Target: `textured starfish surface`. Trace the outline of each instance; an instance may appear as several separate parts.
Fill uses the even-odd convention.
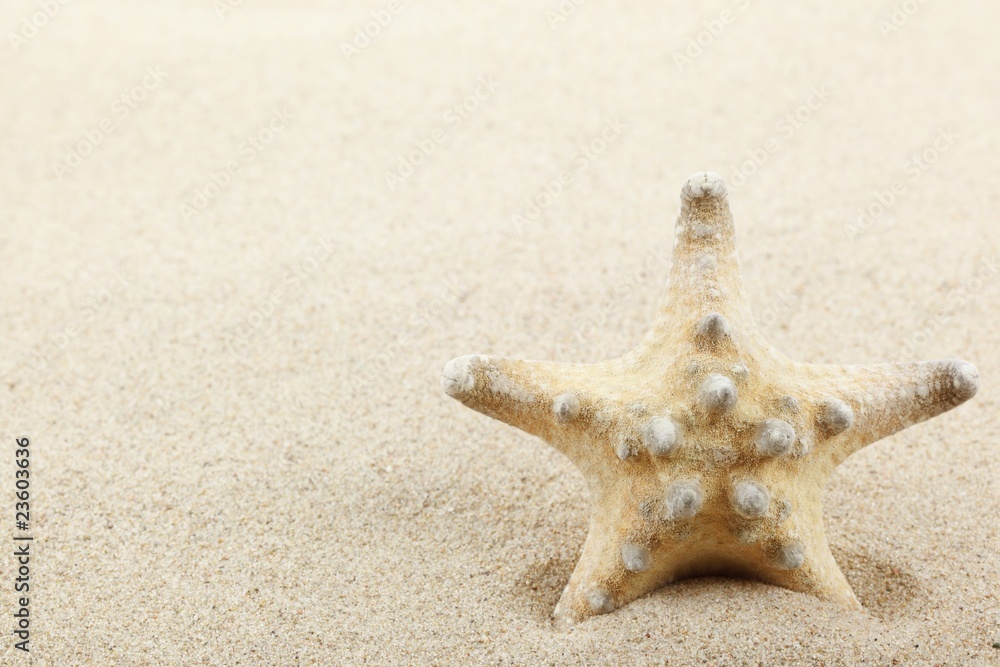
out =
[[[931,418],[966,401],[976,393],[979,373],[971,363],[956,360],[852,366],[801,364],[785,358],[759,335],[743,290],[725,185],[717,173],[703,172],[691,176],[683,187],[667,291],[651,331],[635,350],[618,359],[594,364],[564,364],[469,355],[450,360],[441,376],[443,390],[466,406],[544,439],[578,466],[588,484],[593,504],[589,530],[579,561],[553,613],[558,627],[611,611],[679,577],[716,574],[752,578],[855,608],[861,607],[830,551],[822,523],[822,491],[836,466],[857,450],[910,425]]]

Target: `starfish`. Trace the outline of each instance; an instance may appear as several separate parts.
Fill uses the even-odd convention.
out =
[[[723,180],[713,172],[692,174],[683,187],[667,291],[650,332],[638,346],[619,359],[592,364],[527,361],[476,355],[461,356],[446,364],[440,381],[445,392],[468,407],[542,438],[576,465],[587,482],[593,506],[581,557],[552,613],[559,628],[617,608],[681,577],[719,575],[754,579],[853,608],[862,607],[830,552],[822,518],[822,493],[834,469],[851,454],[906,427],[938,415],[970,399],[978,389],[978,371],[970,362],[955,360],[867,365],[812,365],[791,361],[768,344],[757,329],[742,285],[731,213]]]

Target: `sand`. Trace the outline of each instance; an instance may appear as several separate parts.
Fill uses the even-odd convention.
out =
[[[16,665],[1000,665],[1000,541],[997,439],[1000,172],[998,6],[971,2],[793,4],[768,2],[566,4],[542,3],[354,2],[68,2],[43,21],[36,0],[8,3],[0,67],[2,139],[3,405],[0,663]],[[976,362],[983,377],[979,396],[953,412],[874,444],[843,463],[826,490],[825,519],[832,550],[866,610],[848,613],[814,598],[752,582],[703,578],[673,585],[564,634],[548,620],[585,537],[589,506],[581,477],[568,461],[536,439],[463,408],[440,391],[438,373],[449,358],[473,352],[567,361],[594,361],[622,354],[642,339],[662,292],[681,186],[690,172],[717,170],[729,183],[748,296],[768,339],[795,360],[846,363],[958,357]],[[14,534],[31,534],[30,655],[14,649]],[[14,529],[14,450],[17,437],[31,438],[31,530]],[[369,21],[369,43],[345,49]]]

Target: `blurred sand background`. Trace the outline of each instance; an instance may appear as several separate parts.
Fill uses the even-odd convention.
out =
[[[0,540],[12,545],[14,438],[31,437],[34,498],[30,657],[12,650],[13,549],[0,549],[0,663],[13,665],[1000,665],[1000,540],[997,439],[1000,163],[1000,5],[984,2],[714,2],[510,3],[287,1],[67,2],[42,21],[37,0],[12,0],[4,5],[0,68],[3,354]],[[748,294],[765,334],[789,357],[808,362],[864,363],[915,358],[966,358],[981,369],[981,393],[967,405],[851,456],[833,477],[824,502],[829,543],[866,611],[849,613],[806,596],[752,582],[705,578],[677,584],[562,634],[548,620],[585,537],[588,505],[580,474],[545,443],[463,408],[441,392],[438,377],[447,359],[472,352],[592,362],[625,353],[645,335],[667,275],[680,187],[690,172],[716,170],[728,180]],[[375,36],[343,48],[380,17]]]

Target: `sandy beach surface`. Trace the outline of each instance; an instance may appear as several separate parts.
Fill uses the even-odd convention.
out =
[[[7,665],[914,665],[1000,665],[1000,514],[997,421],[1000,333],[1000,43],[1000,5],[970,1],[798,3],[763,0],[502,3],[185,0],[157,3],[12,0],[5,5],[0,62],[0,162],[3,445],[0,449],[0,663]],[[843,364],[960,357],[978,364],[980,395],[953,411],[852,455],[835,473],[824,496],[826,530],[834,555],[865,608],[856,612],[760,583],[717,578],[683,581],[562,633],[549,617],[587,535],[588,500],[580,473],[543,442],[464,408],[442,393],[438,378],[445,361],[468,352],[585,363],[623,355],[644,336],[663,292],[682,184],[700,169],[722,173],[729,185],[747,292],[764,334],[787,356],[806,362]],[[28,654],[17,649],[16,536],[31,536]],[[30,524],[15,527],[15,439],[30,440]]]

